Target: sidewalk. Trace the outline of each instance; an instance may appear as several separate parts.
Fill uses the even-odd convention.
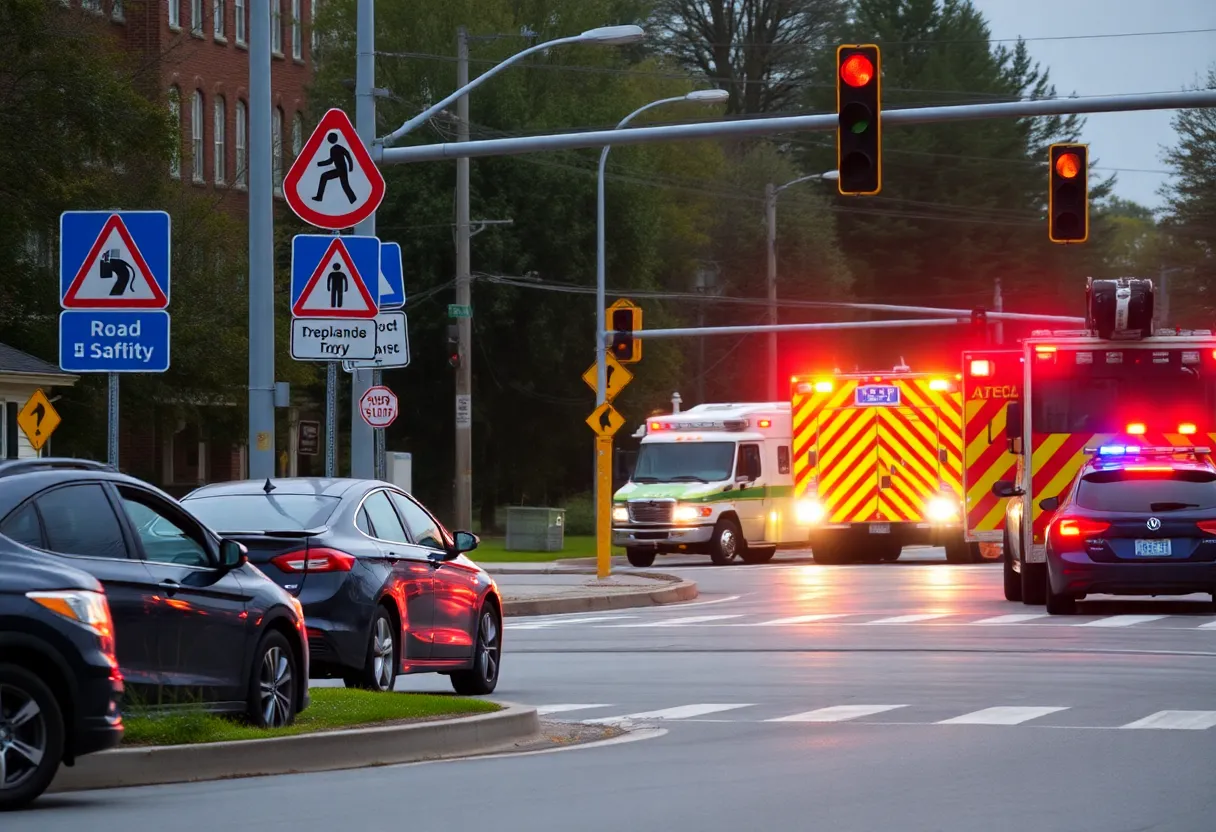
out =
[[[699,595],[696,583],[660,573],[645,573],[617,572],[602,580],[597,578],[594,570],[579,570],[547,564],[527,563],[494,563],[482,565],[496,580],[504,599],[504,614],[509,617],[563,614],[656,605],[692,600]]]

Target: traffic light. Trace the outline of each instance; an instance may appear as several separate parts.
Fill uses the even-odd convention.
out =
[[[614,333],[610,350],[612,356],[622,364],[637,363],[641,357],[641,342],[635,338],[634,332],[640,323],[641,309],[636,307],[613,308],[610,325]]]
[[[971,326],[972,334],[981,339],[986,340],[988,335],[988,322],[986,310],[982,307],[971,310]]]
[[[1055,144],[1049,147],[1049,179],[1049,239],[1056,243],[1084,243],[1088,237],[1088,146],[1083,144]]]
[[[459,340],[458,324],[449,324],[447,328],[447,346],[448,362],[451,367],[456,368],[460,367]]]
[[[876,194],[881,190],[880,61],[879,48],[875,45],[840,45],[837,51],[837,111],[838,189],[841,194]]]

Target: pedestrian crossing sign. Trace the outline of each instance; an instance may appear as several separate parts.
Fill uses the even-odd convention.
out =
[[[283,179],[283,194],[290,207],[300,218],[311,225],[328,230],[340,230],[354,226],[373,214],[384,197],[385,182],[346,113],[338,108],[331,108],[324,115]]]
[[[294,318],[349,319],[374,319],[378,313],[378,304],[368,287],[368,280],[378,280],[380,257],[378,237],[310,235],[297,235],[293,240],[292,265],[292,314]]]

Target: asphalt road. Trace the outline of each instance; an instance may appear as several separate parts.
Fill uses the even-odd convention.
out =
[[[796,558],[763,566],[655,566],[695,578],[703,591],[698,601],[678,606],[508,621],[500,699],[537,705],[551,719],[603,721],[667,729],[662,735],[641,741],[546,754],[48,797],[35,810],[3,818],[4,832],[173,828],[177,832],[200,830],[441,830],[486,827],[501,830],[697,830],[703,832],[768,827],[897,832],[1209,832],[1216,827],[1216,619],[1208,596],[1166,600],[1103,599],[1081,602],[1078,616],[1063,618],[1001,599],[999,565],[950,566],[936,552],[923,552],[906,563],[827,567]],[[445,678],[410,677],[403,689],[448,690]]]

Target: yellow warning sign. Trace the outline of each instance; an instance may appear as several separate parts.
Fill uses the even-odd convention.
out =
[[[62,420],[43,391],[38,389],[18,414],[17,421],[35,451],[40,451],[59,425]]]
[[[609,352],[606,356],[606,369],[607,373],[606,388],[606,399],[610,402],[632,381],[633,375],[614,357]],[[593,391],[597,391],[597,364],[592,364],[588,370],[581,377]]]
[[[615,434],[624,424],[624,417],[610,405],[606,402],[597,408],[586,420],[587,424],[601,437],[609,437]]]

